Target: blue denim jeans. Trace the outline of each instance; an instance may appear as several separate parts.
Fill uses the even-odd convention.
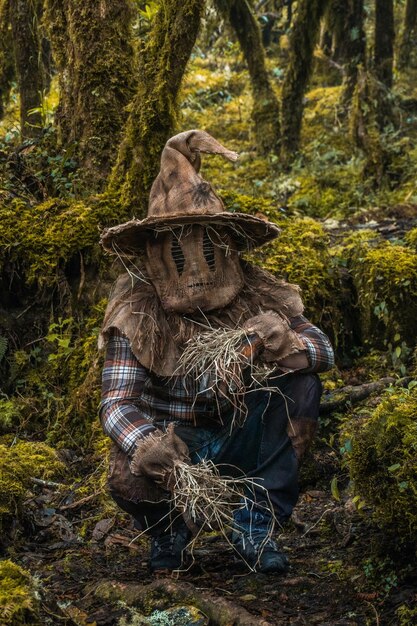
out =
[[[290,420],[318,420],[321,384],[316,374],[288,374],[268,379],[268,389],[254,389],[245,394],[244,401],[247,411],[247,416],[242,426],[231,427],[232,416],[225,416],[221,428],[204,428],[176,425],[175,431],[189,447],[191,460],[193,464],[205,459],[213,461],[222,474],[238,477],[244,475],[254,479],[254,488],[247,496],[258,504],[261,512],[272,507],[279,522],[287,521],[298,498],[298,462],[287,429]],[[169,503],[156,503],[126,502],[115,494],[112,494],[117,503],[135,517],[139,527],[145,528],[157,524],[158,518],[169,516]],[[245,515],[244,510],[239,516]]]

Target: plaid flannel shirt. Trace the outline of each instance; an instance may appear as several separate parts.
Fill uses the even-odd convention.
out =
[[[215,427],[221,425],[221,416],[227,414],[233,407],[226,397],[216,396],[204,380],[197,381],[188,377],[181,376],[166,378],[157,376],[142,366],[131,351],[129,340],[115,329],[108,342],[105,362],[102,377],[102,398],[100,406],[100,417],[104,431],[128,454],[133,452],[137,439],[144,437],[155,429],[154,423],[174,421],[184,424]],[[331,345],[326,335],[301,315],[291,319],[291,328],[299,334],[305,344],[309,367],[303,370],[304,373],[326,371],[334,365],[334,357]]]

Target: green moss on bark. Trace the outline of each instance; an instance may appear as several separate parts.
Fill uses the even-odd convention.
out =
[[[153,181],[157,174],[160,155],[167,140],[173,133],[177,119],[177,98],[184,72],[196,39],[204,6],[204,0],[162,0],[147,41],[140,50],[140,68],[137,92],[131,104],[129,117],[110,183],[111,190],[120,192],[123,203],[133,209],[137,217],[143,217],[146,213],[148,194]]]
[[[85,187],[89,192],[103,189],[115,156],[122,128],[126,118],[126,108],[134,92],[134,70],[133,49],[131,43],[131,7],[128,0],[104,0],[100,2],[81,2],[77,0],[65,0],[61,2],[48,0],[45,19],[50,34],[55,61],[60,73],[60,103],[56,118],[60,133],[60,140],[63,145],[74,144]]]
[[[417,423],[415,418],[417,411],[417,388],[388,392],[370,418],[350,422],[345,428],[344,441],[349,440],[347,461],[356,494],[372,507],[374,519],[390,533],[403,540],[415,542],[417,530]]]
[[[297,14],[290,37],[290,45],[289,60],[285,76],[282,93],[282,155],[285,162],[290,162],[298,150],[300,137],[303,109],[304,109],[303,98],[311,73],[313,65],[313,53],[319,34],[320,21],[326,9],[329,0],[302,0],[298,5]]]
[[[12,29],[15,61],[18,78],[20,99],[20,130],[23,138],[38,136],[42,131],[42,119],[40,111],[33,111],[41,106],[43,94],[44,82],[41,54],[39,30],[39,21],[41,6],[39,0],[34,0],[30,2],[26,0],[10,0],[10,18]]]
[[[265,54],[262,42],[260,27],[248,0],[217,0],[216,4],[223,15],[228,19],[236,34],[246,62],[248,66],[250,76],[253,101],[252,113],[257,149],[260,155],[278,151],[280,138],[279,105],[270,81],[265,61]]]
[[[9,14],[10,0],[0,0],[0,120],[3,116],[4,112],[4,108],[8,101],[11,85],[15,75],[15,67],[13,55],[13,43],[10,25],[10,18]]]

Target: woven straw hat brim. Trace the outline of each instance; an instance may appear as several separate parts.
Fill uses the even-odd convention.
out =
[[[136,254],[143,251],[147,239],[157,231],[162,231],[188,224],[207,224],[211,226],[220,225],[229,227],[239,249],[252,249],[276,238],[280,232],[280,228],[275,224],[250,215],[239,213],[222,212],[218,213],[205,214],[197,213],[193,214],[150,217],[140,220],[133,220],[104,230],[101,236],[101,243],[105,250],[113,253]]]

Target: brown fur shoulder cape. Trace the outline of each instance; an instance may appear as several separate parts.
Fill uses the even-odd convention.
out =
[[[303,313],[303,307],[299,287],[276,278],[272,274],[248,263],[242,262],[245,284],[235,299],[226,307],[204,313],[200,312],[191,314],[167,313],[162,307],[155,290],[150,282],[133,278],[128,274],[121,275],[113,286],[99,339],[99,348],[104,348],[112,328],[118,329],[129,340],[133,354],[144,367],[160,376],[172,376],[174,372],[178,374],[178,359],[187,341],[195,335],[211,328],[238,328],[251,318],[267,311],[273,311],[289,319]]]

